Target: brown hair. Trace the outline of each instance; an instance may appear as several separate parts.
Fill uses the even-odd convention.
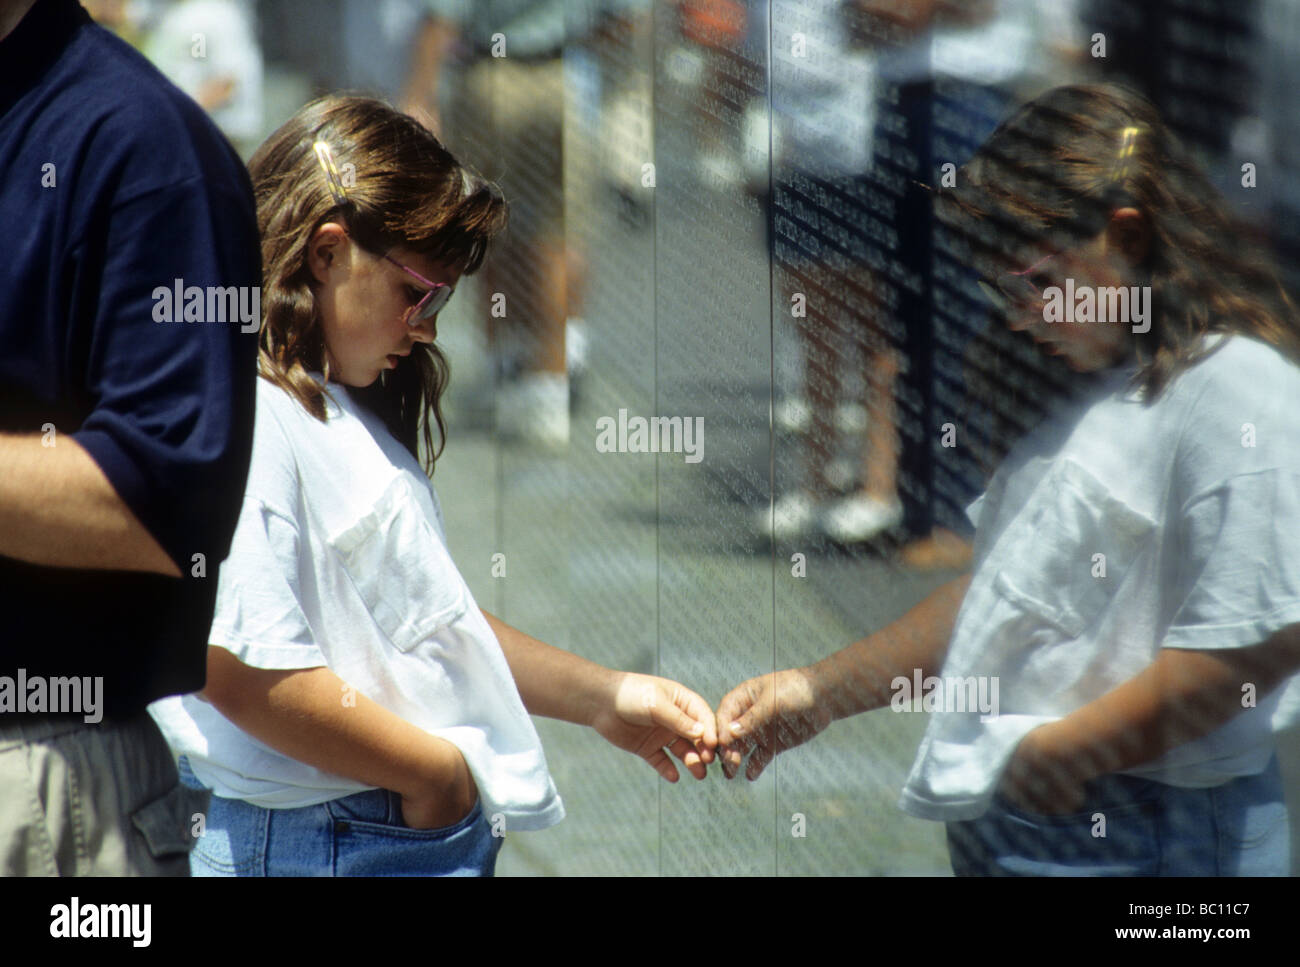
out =
[[[1263,341],[1300,364],[1300,327],[1295,306],[1282,287],[1271,255],[1259,239],[1236,223],[1224,201],[1147,99],[1127,88],[1110,84],[1056,87],[1024,105],[1000,125],[957,175],[956,187],[937,192],[936,211],[941,223],[956,232],[958,249],[969,258],[1023,268],[1025,251],[1046,241],[1056,250],[1077,246],[1103,232],[1116,208],[1131,205],[1145,214],[1151,229],[1150,248],[1138,269],[1141,283],[1151,285],[1151,331],[1132,341],[1139,368],[1134,381],[1147,402],[1153,401],[1177,374],[1204,357],[1200,337],[1209,332],[1241,333]]]
[[[293,396],[316,418],[325,421],[324,388],[309,375],[315,369],[329,377],[329,367],[307,259],[308,242],[318,227],[331,219],[345,224],[358,245],[377,256],[400,244],[437,261],[463,266],[462,275],[472,274],[480,267],[491,239],[505,227],[506,205],[499,189],[459,163],[426,128],[378,99],[331,94],[307,104],[263,143],[250,161],[262,242],[263,284],[258,373]],[[352,394],[376,412],[393,434],[418,461],[421,431],[429,473],[446,439],[440,402],[450,374],[447,360],[435,344],[417,343],[395,369],[383,372],[375,384]],[[332,183],[313,146],[324,141],[340,175]],[[439,431],[435,450],[432,425]]]

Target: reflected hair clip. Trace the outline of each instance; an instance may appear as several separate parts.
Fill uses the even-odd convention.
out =
[[[1138,138],[1141,132],[1141,128],[1134,126],[1128,126],[1122,130],[1120,147],[1118,153],[1116,166],[1111,178],[1113,182],[1119,183],[1128,178],[1131,172],[1132,159],[1136,149]]]
[[[332,153],[327,143],[323,140],[316,140],[313,145],[313,149],[325,175],[330,192],[336,204],[342,205],[348,203],[349,199],[344,184],[333,159]]]

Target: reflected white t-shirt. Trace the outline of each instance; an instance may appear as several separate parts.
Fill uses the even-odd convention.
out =
[[[1066,715],[1138,675],[1165,649],[1226,649],[1256,645],[1300,617],[1300,370],[1262,342],[1234,335],[1204,360],[1178,376],[1150,407],[1125,388],[1132,370],[1114,371],[1094,401],[1040,427],[1014,449],[969,514],[977,526],[974,575],[959,611],[942,678],[998,677],[998,715],[982,716],[979,709],[934,711],[900,800],[900,808],[918,817],[946,821],[976,818],[985,811],[1014,748],[1028,731]],[[1264,770],[1275,749],[1274,732],[1300,720],[1300,682],[1294,677],[1219,728],[1127,773],[1182,787],[1208,787]]]
[[[216,611],[208,641],[255,668],[288,669],[327,666],[356,691],[460,749],[477,783],[485,815],[503,814],[508,829],[538,829],[558,823],[565,815],[534,726],[523,705],[500,646],[448,553],[438,500],[419,464],[374,416],[334,383],[326,400],[328,422],[318,421],[282,389],[258,378],[253,453],[245,497],[229,557],[220,567]],[[158,701],[149,709],[174,749],[188,757],[196,777],[218,795],[266,807],[306,807],[372,788],[286,757],[238,728],[206,701],[191,695]]]

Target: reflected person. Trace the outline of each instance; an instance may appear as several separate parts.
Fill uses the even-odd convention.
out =
[[[724,771],[755,779],[777,754],[810,739],[835,719],[894,704],[910,682],[937,677],[938,696],[899,805],[911,815],[945,822],[954,872],[977,875],[1285,875],[1289,864],[1288,822],[1276,754],[1276,732],[1295,722],[1300,704],[1293,674],[1300,665],[1300,550],[1292,537],[1300,510],[1300,325],[1267,254],[1230,223],[1224,204],[1147,102],[1125,88],[1059,87],[1026,104],[1000,126],[936,201],[942,220],[958,233],[1008,327],[1083,377],[1073,403],[1018,439],[969,513],[977,529],[973,572],[941,587],[898,621],[813,665],[750,679],[725,695],[717,714]],[[997,682],[998,708],[971,708],[969,683]]]

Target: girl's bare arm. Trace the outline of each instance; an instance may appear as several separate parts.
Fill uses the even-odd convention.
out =
[[[207,684],[201,695],[236,726],[285,755],[319,769],[372,786],[390,789],[403,796],[407,823],[424,829],[450,825],[469,813],[478,792],[464,759],[455,745],[424,731],[356,691],[326,667],[269,671],[244,664],[223,647],[209,646]]]
[[[1278,632],[1264,642],[1247,648],[1212,650],[1163,649],[1157,659],[1140,674],[1058,721],[1041,726],[1028,734],[1017,750],[1017,766],[1042,778],[1049,775],[1073,784],[1145,763],[1176,747],[1208,734],[1239,714],[1249,714],[1249,706],[1242,701],[1247,694],[1262,698],[1300,668],[1300,625],[1293,625]]]

